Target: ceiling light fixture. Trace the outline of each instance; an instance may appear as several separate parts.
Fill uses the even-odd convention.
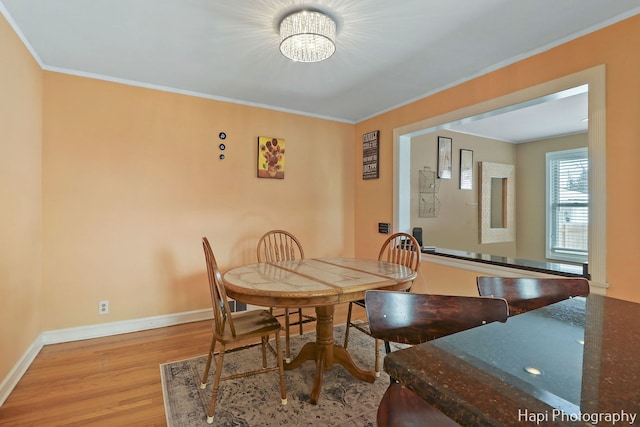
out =
[[[283,55],[292,60],[298,62],[317,62],[322,61],[330,57],[335,51],[336,22],[328,16],[320,12],[314,11],[304,10],[290,14],[283,19],[280,24],[280,50]]]

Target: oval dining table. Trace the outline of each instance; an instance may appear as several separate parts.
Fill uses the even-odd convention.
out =
[[[258,306],[287,308],[302,307],[314,307],[317,319],[316,328],[316,341],[305,344],[296,357],[289,363],[285,363],[285,370],[294,369],[307,360],[314,360],[316,364],[316,375],[309,402],[316,405],[321,392],[323,373],[336,363],[342,366],[355,377],[371,383],[375,382],[375,373],[362,370],[356,365],[346,349],[334,343],[333,329],[335,305],[342,303],[363,299],[366,291],[373,289],[396,290],[407,290],[418,273],[402,265],[377,260],[350,258],[311,258],[307,259],[253,264],[231,269],[224,274],[223,279],[228,296],[238,301]]]

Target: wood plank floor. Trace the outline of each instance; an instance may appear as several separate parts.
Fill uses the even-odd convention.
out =
[[[0,426],[165,426],[166,422],[162,392],[159,364],[199,356],[207,353],[211,337],[211,321],[204,321],[108,337],[45,346],[41,351],[16,387],[0,409]],[[347,304],[336,306],[335,324],[343,324],[346,319]],[[304,324],[305,332],[315,328],[315,323]],[[359,317],[363,317],[365,313],[358,310]],[[307,312],[313,315],[313,308]]]

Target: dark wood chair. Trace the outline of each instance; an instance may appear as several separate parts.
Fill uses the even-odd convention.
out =
[[[455,333],[497,321],[504,322],[508,319],[508,305],[504,299],[476,297],[420,294],[386,291],[366,291],[365,302],[370,334],[378,340],[414,345]],[[436,408],[392,378],[391,383],[383,396],[378,409],[377,422],[379,427],[438,426],[455,426],[459,425]]]
[[[394,382],[389,385],[382,398],[378,409],[377,418],[377,427],[439,427],[460,426],[455,421],[448,417],[434,406],[430,405],[423,399],[400,383]]]
[[[257,246],[257,258],[259,263],[299,259],[304,259],[304,252],[301,244],[297,238],[289,232],[282,230],[271,230],[264,234],[259,240]],[[303,324],[315,321],[315,317],[303,313],[301,308],[297,308],[292,311],[288,308],[284,308],[284,314],[276,315],[276,317],[283,316],[285,321],[285,358],[288,363],[291,359],[290,352],[290,326],[299,326],[299,334],[303,335]],[[290,318],[291,315],[297,315],[297,320],[291,323]],[[272,306],[269,311],[273,314],[274,310]]]
[[[220,381],[230,380],[273,371],[279,371],[281,402],[285,406],[287,402],[280,338],[281,324],[266,310],[257,310],[238,313],[231,313],[223,281],[210,245],[205,236],[203,241],[213,312],[213,336],[201,385],[201,389],[205,389],[212,361],[216,359],[215,373],[211,400],[207,415],[207,422],[212,425],[214,417],[219,385]],[[223,361],[227,345],[253,338],[261,338],[262,362],[262,368],[223,377]],[[267,366],[267,348],[272,352],[276,360],[276,366]],[[269,341],[271,335],[275,336],[276,349],[274,350]],[[216,344],[220,342],[220,351],[216,354]]]
[[[510,316],[517,315],[570,298],[578,296],[587,296],[590,291],[588,279],[582,278],[522,278],[480,276],[476,279],[479,295],[502,298],[506,299],[509,305]]]
[[[421,249],[419,244],[415,238],[411,235],[406,233],[395,233],[387,238],[380,249],[378,259],[389,262],[406,266],[417,272],[419,271],[421,256]],[[344,348],[348,347],[349,331],[352,327],[366,334],[371,336],[367,322],[357,321],[352,321],[353,305],[365,308],[366,304],[364,299],[355,301],[349,303],[345,329]],[[380,341],[375,339],[375,370],[376,376],[380,376],[380,362],[379,353]]]

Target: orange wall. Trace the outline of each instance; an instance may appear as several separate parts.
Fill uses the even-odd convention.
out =
[[[41,332],[41,319],[39,307],[41,291],[41,116],[42,71],[1,14],[0,17],[0,328],[0,380],[4,378]]]
[[[384,236],[377,234],[377,222],[392,222],[393,209],[392,194],[393,129],[433,117],[602,64],[606,64],[606,83],[607,195],[607,280],[610,286],[607,295],[640,302],[640,288],[634,266],[639,258],[640,224],[636,219],[640,208],[640,192],[628,190],[640,181],[640,169],[637,165],[640,154],[640,58],[640,14],[624,21],[496,71],[360,123],[356,125],[355,145],[358,149],[355,160],[356,194],[356,256],[374,256],[375,248],[381,244]],[[361,177],[361,135],[372,130],[381,130],[380,179],[363,181]],[[424,271],[428,278],[428,265]]]
[[[202,309],[210,305],[200,237],[208,236],[222,270],[255,260],[255,246],[260,235],[272,228],[286,228],[300,239],[308,256],[354,255],[353,161],[353,125],[55,73],[45,71],[44,86],[43,183],[44,330]],[[286,139],[285,180],[257,178],[257,136],[277,137]],[[225,160],[219,160],[218,133],[227,132]],[[110,315],[98,316],[98,300],[110,300]]]

